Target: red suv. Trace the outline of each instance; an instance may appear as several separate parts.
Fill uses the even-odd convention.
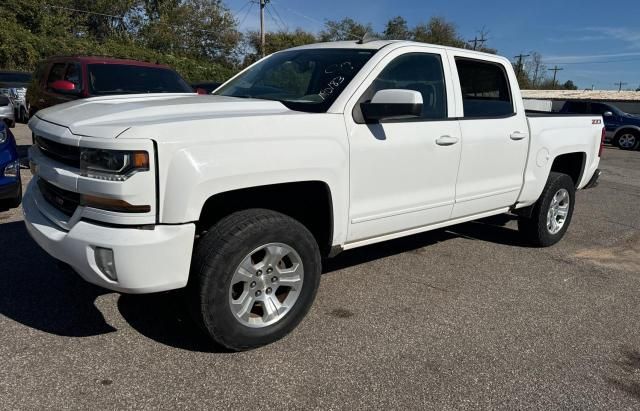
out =
[[[52,57],[41,62],[36,69],[33,80],[28,89],[27,98],[30,105],[30,116],[39,110],[50,106],[76,99],[89,97],[122,94],[161,93],[192,93],[193,89],[173,70],[167,66],[163,65],[132,60],[97,57]]]

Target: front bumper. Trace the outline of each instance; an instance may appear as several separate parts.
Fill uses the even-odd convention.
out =
[[[195,224],[170,225],[157,225],[150,228],[131,228],[100,225],[81,220],[74,224],[67,232],[47,218],[39,208],[50,206],[35,200],[38,188],[33,181],[29,184],[23,199],[23,208],[25,224],[30,235],[48,254],[72,267],[86,281],[111,290],[126,293],[138,294],[158,292],[185,287],[188,280],[195,229]],[[98,267],[95,254],[96,247],[112,249],[117,273],[117,280],[110,280]]]

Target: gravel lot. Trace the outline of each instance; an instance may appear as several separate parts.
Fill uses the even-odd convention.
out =
[[[70,273],[58,270],[53,261],[30,240],[21,221],[21,210],[0,214],[0,409],[85,408],[287,408],[342,409],[367,408],[524,408],[639,409],[640,395],[640,153],[607,148],[601,166],[604,172],[599,188],[578,193],[576,211],[569,233],[561,243],[549,249],[531,249],[520,243],[513,220],[506,216],[462,225],[347,252],[329,263],[314,307],[298,329],[283,341],[248,353],[228,353],[215,349],[192,325],[181,306],[179,292],[142,296],[120,295],[91,286]],[[23,153],[31,140],[25,125],[15,127]],[[31,176],[24,170],[24,184]]]

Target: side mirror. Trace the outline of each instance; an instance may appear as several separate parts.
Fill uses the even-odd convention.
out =
[[[65,80],[57,80],[49,84],[49,88],[50,88],[56,92],[63,94],[79,94],[80,90],[77,89],[75,83]]]
[[[364,119],[368,123],[375,123],[385,119],[396,119],[420,117],[422,112],[423,104],[422,94],[417,91],[402,89],[387,89],[376,92],[371,101],[365,103],[361,103],[361,108]]]
[[[208,94],[206,89],[202,88],[196,88],[195,91],[198,95],[204,95]]]
[[[612,117],[613,115],[614,114],[610,111],[605,111],[603,114],[604,117]]]

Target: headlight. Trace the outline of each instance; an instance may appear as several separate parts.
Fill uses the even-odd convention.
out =
[[[18,175],[20,168],[20,164],[19,160],[16,160],[6,165],[4,169],[4,173],[3,173],[5,177],[11,177],[16,178]]]
[[[80,155],[80,162],[81,174],[87,177],[111,181],[124,181],[137,172],[149,170],[149,154],[145,151],[123,151],[82,148]]]
[[[6,142],[8,138],[8,134],[6,128],[5,129],[3,125],[2,127],[3,127],[0,131],[0,144],[2,144]]]

